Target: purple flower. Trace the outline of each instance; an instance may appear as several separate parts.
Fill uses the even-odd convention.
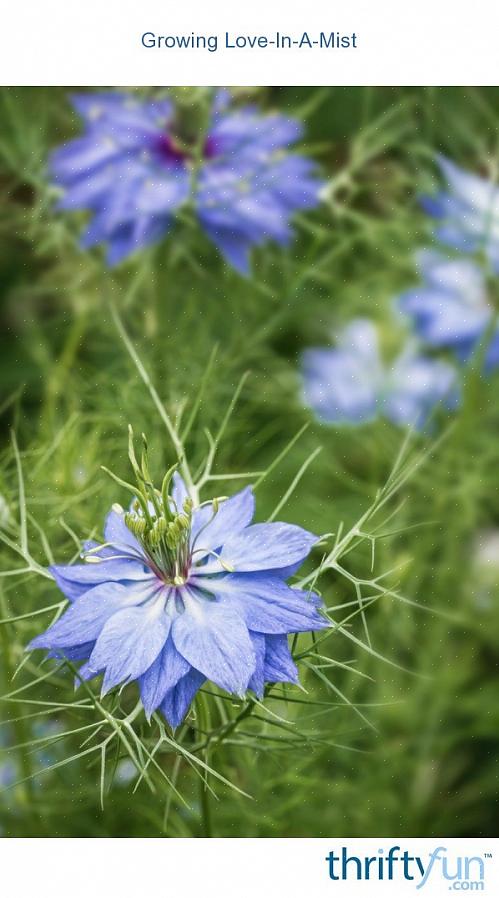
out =
[[[412,346],[408,346],[389,366],[381,358],[376,327],[368,319],[358,319],[351,322],[340,334],[336,348],[308,349],[303,356],[304,399],[307,405],[311,407],[319,419],[327,423],[360,424],[382,415],[397,424],[422,428],[435,405],[441,401],[450,407],[456,403],[455,372],[447,363],[418,354]]]
[[[443,191],[432,197],[423,197],[423,207],[442,222],[436,230],[436,235],[443,243],[460,251],[475,253],[480,252],[485,255],[493,271],[499,274],[499,188],[489,180],[462,170],[452,162],[441,155],[437,160],[442,173],[447,182],[447,191]]]
[[[300,123],[277,114],[264,115],[250,106],[233,112],[228,107],[228,95],[221,91],[214,101],[208,133],[199,150],[176,135],[175,106],[169,100],[148,101],[129,94],[114,93],[78,94],[72,99],[85,124],[85,134],[53,152],[51,166],[55,182],[65,191],[58,206],[62,209],[89,209],[94,215],[82,239],[84,248],[100,243],[108,244],[108,263],[116,264],[139,248],[155,242],[167,233],[180,207],[190,201],[202,226],[228,262],[242,273],[248,273],[250,248],[271,239],[285,245],[292,236],[290,218],[295,211],[312,207],[318,203],[321,184],[314,176],[314,166],[311,161],[287,150],[302,136]]]
[[[143,706],[148,717],[158,708],[174,728],[182,722],[197,691],[207,678],[228,692],[243,696],[248,687],[261,698],[265,682],[297,682],[298,675],[288,647],[287,634],[326,628],[328,624],[318,611],[319,597],[290,587],[285,581],[304,561],[318,538],[300,527],[283,523],[253,523],[254,497],[250,487],[227,499],[194,506],[180,475],[174,474],[171,498],[166,477],[162,491],[148,490],[144,480],[129,513],[115,506],[106,519],[104,545],[86,544],[84,564],[51,567],[56,582],[71,603],[63,617],[30,643],[29,649],[45,648],[72,661],[85,661],[78,674],[84,680],[103,674],[103,694],[123,683],[138,681]]]

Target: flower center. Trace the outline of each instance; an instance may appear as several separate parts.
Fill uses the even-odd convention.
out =
[[[162,581],[169,585],[181,586],[186,583],[191,565],[190,538],[192,510],[192,501],[188,497],[183,504],[183,508],[179,511],[172,500],[167,494],[163,496],[155,490],[155,496],[146,502],[135,500],[130,511],[125,514],[125,523],[140,543],[153,570]]]
[[[177,141],[170,135],[166,133],[162,133],[157,139],[155,148],[160,159],[169,164],[176,164],[185,162],[189,155],[187,149],[182,146],[179,141]]]
[[[155,150],[158,158],[164,163],[171,165],[185,164],[186,165],[193,164],[197,155],[196,150],[196,145],[193,139],[176,137],[174,135],[164,132],[159,135],[155,141]],[[201,149],[201,155],[203,159],[209,161],[219,155],[219,149],[214,139],[208,135]]]
[[[178,508],[176,502],[170,495],[170,485],[178,464],[173,465],[164,476],[160,490],[155,487],[149,469],[147,442],[146,437],[142,434],[143,447],[139,464],[135,451],[133,431],[129,425],[129,457],[136,481],[136,485],[130,484],[118,477],[106,468],[103,469],[118,483],[129,490],[135,496],[130,511],[125,514],[125,524],[141,545],[152,570],[165,584],[179,586],[184,585],[188,579],[191,563],[191,553],[190,540],[193,504],[190,497],[185,498],[182,508]]]
[[[131,484],[117,476],[107,468],[103,468],[119,485],[129,490],[135,497],[129,510],[124,517],[125,524],[140,544],[149,565],[158,578],[170,586],[184,586],[189,579],[193,557],[199,549],[195,548],[196,540],[211,523],[219,508],[219,503],[227,497],[214,498],[211,502],[213,515],[198,528],[195,540],[191,541],[193,502],[189,495],[184,499],[181,508],[170,494],[170,484],[180,463],[174,465],[165,473],[160,490],[155,487],[149,471],[147,440],[142,434],[143,447],[140,464],[136,457],[132,429],[129,425],[129,457],[136,480],[136,485]],[[221,561],[222,567],[227,571],[232,570],[227,564]],[[212,549],[205,554],[216,554]]]

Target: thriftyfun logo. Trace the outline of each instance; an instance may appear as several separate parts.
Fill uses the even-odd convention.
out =
[[[344,846],[336,851],[330,851],[326,859],[328,866],[330,879],[336,881],[354,880],[359,881],[393,881],[403,879],[413,882],[416,889],[421,889],[431,880],[439,880],[447,885],[448,889],[458,891],[483,891],[485,887],[485,863],[492,855],[486,852],[483,856],[457,856],[443,846],[437,847],[425,858],[411,854],[408,850],[402,851],[400,845],[393,845],[389,849],[379,848],[374,856],[350,854],[348,848]]]

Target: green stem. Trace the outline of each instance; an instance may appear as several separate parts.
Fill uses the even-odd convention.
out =
[[[24,832],[24,835],[40,835],[40,827],[42,821],[36,810],[34,787],[34,770],[32,762],[32,756],[29,752],[29,748],[26,744],[29,740],[30,735],[25,721],[23,717],[24,710],[20,702],[11,702],[9,706],[12,713],[13,722],[11,728],[14,735],[14,744],[26,746],[17,750],[20,768],[20,779],[26,780],[18,786],[21,802],[26,810],[26,816],[30,823],[31,832]],[[11,641],[7,632],[7,628],[4,624],[0,629],[0,640],[4,662],[4,677],[6,684],[10,682],[15,668]],[[3,594],[0,594],[0,604],[3,619],[8,616]]]
[[[213,836],[210,797],[210,793],[205,782],[204,778],[200,777],[199,781],[201,814],[202,826],[202,835],[206,838],[210,838]]]
[[[193,481],[191,473],[185,458],[184,447],[176,428],[169,416],[159,396],[145,367],[135,349],[122,322],[115,305],[111,301],[110,309],[113,320],[120,336],[140,376],[149,392],[152,400],[168,432],[178,459],[181,472],[193,500],[198,503],[199,497],[197,488]]]
[[[201,816],[202,828],[202,836],[206,838],[211,838],[213,834],[210,798],[210,794],[206,777],[200,777],[199,780],[199,792]],[[200,726],[203,731],[209,731],[211,727],[209,705],[205,696],[201,693],[197,695],[196,706],[196,711]],[[207,756],[208,748],[205,752]],[[206,772],[205,776],[209,776]]]
[[[215,742],[216,745],[222,745],[225,740],[233,733],[242,721],[251,715],[255,707],[255,703],[251,702],[246,705],[238,715],[234,718],[232,722],[227,725]]]
[[[53,366],[46,393],[46,405],[43,419],[43,423],[50,428],[52,427],[58,400],[65,388],[68,376],[73,366],[78,353],[87,327],[89,307],[85,306],[75,310],[72,321],[62,353]]]

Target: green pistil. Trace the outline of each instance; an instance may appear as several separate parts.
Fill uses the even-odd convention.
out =
[[[174,465],[165,473],[160,491],[155,488],[149,470],[147,439],[142,434],[142,452],[139,464],[135,451],[132,427],[129,427],[129,457],[136,481],[136,485],[131,484],[118,477],[106,468],[102,468],[118,483],[134,495],[131,511],[123,513],[125,524],[141,545],[156,575],[167,584],[174,586],[183,586],[187,581],[192,561],[191,531],[193,507],[193,501],[189,496],[184,500],[182,508],[178,508],[170,495],[171,482],[179,463]],[[226,497],[212,499],[213,515],[199,531],[198,537],[218,513],[219,505]],[[122,506],[112,506],[117,513],[123,514]],[[221,562],[222,566],[229,571],[231,567]],[[101,560],[90,556],[88,561]]]
[[[190,537],[192,510],[192,502],[189,498],[185,500],[182,511],[172,513],[170,506],[171,500],[167,493],[165,505],[160,492],[155,490],[156,503],[154,513],[150,513],[148,520],[144,517],[140,503],[136,501],[132,510],[125,514],[125,523],[141,544],[154,569],[166,583],[179,586],[186,582],[191,561],[190,554]]]

